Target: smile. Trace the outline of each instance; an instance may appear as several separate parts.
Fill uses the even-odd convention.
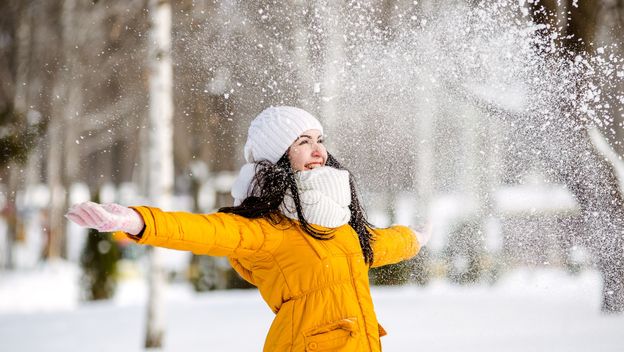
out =
[[[322,162],[313,162],[304,165],[306,169],[312,169],[323,166],[322,165]]]

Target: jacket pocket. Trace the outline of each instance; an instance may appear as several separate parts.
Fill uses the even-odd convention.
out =
[[[353,317],[343,319],[315,328],[304,333],[305,351],[315,352],[326,351],[333,351],[346,346],[351,340],[355,340],[358,332],[357,318]]]

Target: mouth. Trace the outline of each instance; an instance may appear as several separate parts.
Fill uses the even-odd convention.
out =
[[[304,165],[307,170],[311,170],[320,167],[322,167],[322,162],[312,162]]]

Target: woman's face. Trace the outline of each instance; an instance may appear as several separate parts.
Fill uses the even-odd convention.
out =
[[[310,170],[325,165],[327,158],[327,152],[325,147],[323,144],[323,137],[320,131],[315,129],[311,129],[304,132],[293,142],[289,148],[288,155],[292,168],[296,171]]]

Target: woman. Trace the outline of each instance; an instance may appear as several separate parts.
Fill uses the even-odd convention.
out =
[[[100,231],[122,231],[138,243],[189,251],[199,254],[228,257],[233,267],[244,279],[257,286],[263,298],[276,315],[265,342],[264,351],[381,351],[380,338],[386,333],[377,322],[369,289],[368,268],[395,263],[413,257],[428,239],[428,235],[415,233],[405,226],[395,226],[385,229],[374,229],[365,218],[355,190],[353,178],[326,150],[323,144],[323,128],[317,119],[305,111],[294,107],[272,107],[263,111],[252,121],[244,151],[248,164],[244,165],[233,187],[234,206],[220,209],[217,213],[204,215],[176,212],[166,212],[150,207],[125,207],[115,204],[102,205],[89,202],[72,207],[66,216],[81,226],[96,228]]]

